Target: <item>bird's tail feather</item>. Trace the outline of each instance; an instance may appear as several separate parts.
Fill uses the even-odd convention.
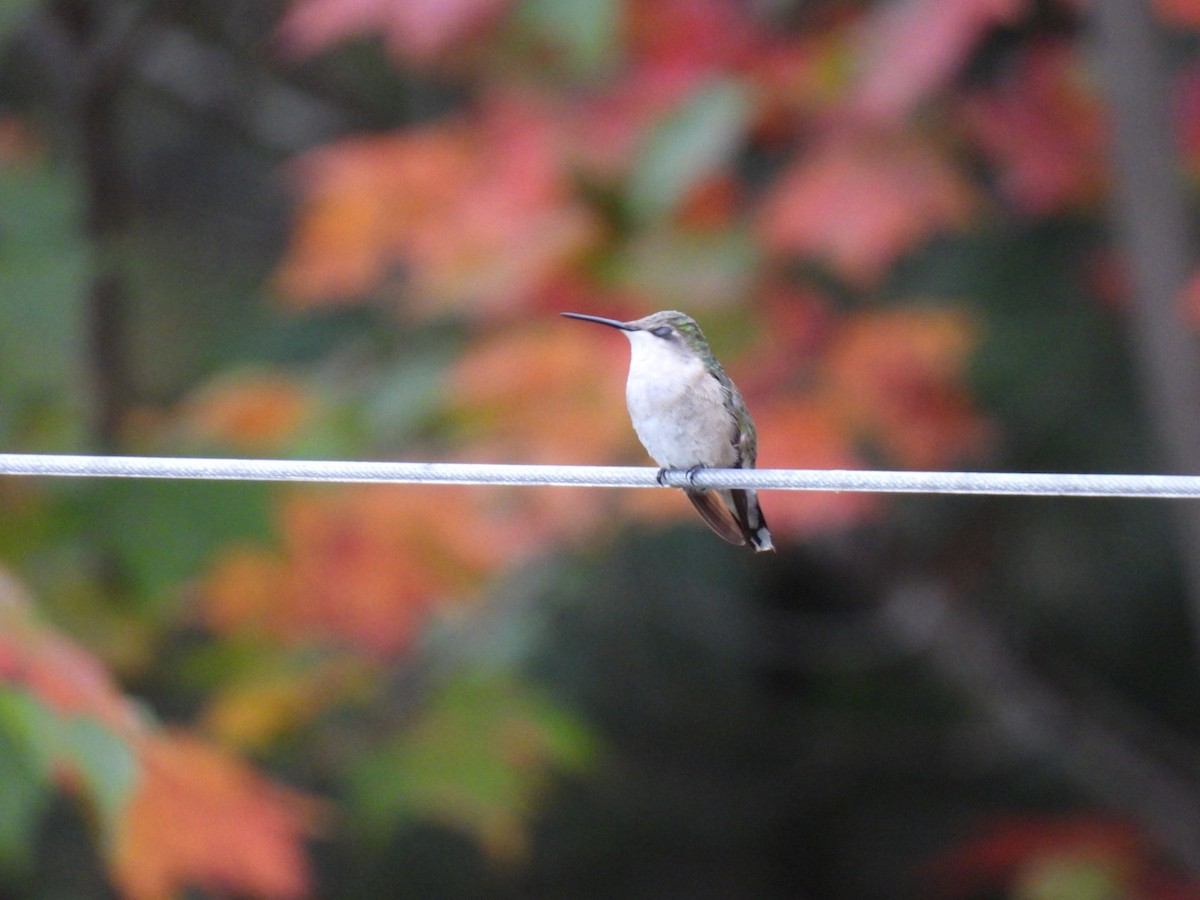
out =
[[[742,490],[731,490],[730,494],[732,499],[735,517],[743,535],[743,541],[753,546],[756,552],[773,551],[774,549],[770,533],[755,492]]]

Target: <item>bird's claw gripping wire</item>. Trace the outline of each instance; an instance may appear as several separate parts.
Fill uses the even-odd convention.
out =
[[[708,467],[701,464],[690,467],[684,471],[690,486],[695,486],[695,477],[697,473]],[[656,478],[657,483],[662,486],[668,486],[666,479],[669,473],[680,471],[676,469],[669,469],[665,467],[659,469]]]

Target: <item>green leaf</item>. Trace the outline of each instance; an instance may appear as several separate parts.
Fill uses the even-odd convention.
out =
[[[122,815],[137,778],[137,758],[126,740],[96,719],[85,716],[61,717],[26,691],[0,688],[0,859],[10,858],[18,862],[27,853],[38,818],[54,786],[52,777],[55,765],[67,764],[77,772],[108,833]]]
[[[157,480],[114,480],[97,485],[78,499],[77,510],[99,542],[111,550],[144,599],[153,604],[161,600],[164,591],[197,574],[218,549],[236,540],[268,540],[271,534],[271,486],[264,484],[234,484]]]
[[[568,73],[585,76],[602,72],[612,63],[618,51],[621,7],[617,0],[527,0],[517,7],[515,21],[527,40],[531,39],[540,50],[551,49]]]
[[[50,165],[0,168],[0,437],[10,450],[24,445],[45,449],[72,443],[80,428],[81,380],[78,365],[84,341],[82,308],[87,250],[79,228],[78,189],[74,180]]]
[[[136,758],[128,743],[109,728],[91,717],[81,716],[61,717],[26,691],[3,689],[0,693],[0,857],[21,857],[31,837],[31,831],[54,786],[52,776],[55,765],[68,764],[82,777],[83,785],[96,807],[105,826],[110,828],[121,814],[136,777]]]
[[[91,797],[94,801],[106,833],[110,833],[120,819],[131,796],[137,779],[138,771],[136,755],[126,740],[101,723],[89,717],[75,717],[65,721],[61,730],[63,751],[66,758],[76,766]]]
[[[21,866],[27,859],[34,836],[34,830],[51,792],[50,775],[55,741],[52,735],[58,729],[54,715],[27,692],[0,688],[0,861],[11,866]]]
[[[404,818],[428,818],[474,835],[485,844],[504,833],[519,833],[533,810],[551,772],[585,770],[595,755],[594,739],[581,720],[526,687],[507,678],[485,678],[475,674],[458,679],[443,692],[421,720],[365,760],[355,773],[351,790],[356,804],[372,832],[385,823]]]
[[[433,341],[433,346],[427,348],[417,347],[394,364],[380,369],[364,400],[364,417],[367,423],[370,437],[376,445],[395,446],[410,436],[419,425],[437,409],[442,400],[446,366],[450,353],[449,349]]]
[[[1115,900],[1130,896],[1129,885],[1121,876],[1119,865],[1097,857],[1065,855],[1056,859],[1052,854],[1046,860],[1027,867],[1012,895],[1017,900]]]
[[[750,121],[752,101],[747,90],[733,80],[717,80],[693,93],[649,135],[641,147],[629,188],[630,213],[638,220],[658,218],[671,213],[701,179],[712,174],[729,162],[736,152]]]
[[[665,224],[661,227],[650,226],[637,231],[624,245],[612,264],[612,277],[616,286],[627,286],[642,294],[653,297],[656,308],[683,308],[699,310],[728,308],[731,300],[750,296],[759,268],[758,248],[751,235],[737,228],[697,233],[680,231]]]
[[[56,714],[27,691],[8,688],[0,689],[0,733],[6,734],[12,746],[22,753],[39,779],[48,778],[53,766],[58,740],[60,721]]]
[[[44,808],[49,791],[46,783],[12,735],[0,728],[0,863],[18,867],[27,861],[33,838],[33,831]]]

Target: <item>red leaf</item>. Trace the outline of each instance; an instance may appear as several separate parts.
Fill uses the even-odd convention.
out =
[[[1200,328],[1200,272],[1194,271],[1183,286],[1180,298],[1182,309],[1187,321],[1194,328]]]
[[[967,129],[998,171],[1000,191],[1019,209],[1037,215],[1051,214],[1096,196],[1104,183],[1107,166],[1104,129],[1098,103],[1081,81],[1073,49],[1065,46],[1042,45],[1025,54],[1011,70],[1010,77],[998,87],[975,93],[964,101],[963,114]]]
[[[796,131],[796,120],[806,121],[830,109],[839,109],[844,100],[850,73],[851,47],[845,33],[847,26],[839,20],[817,29],[807,31],[803,40],[775,40],[760,48],[748,75],[757,88],[762,110],[756,136],[767,144],[790,142]]]
[[[1173,93],[1174,120],[1181,152],[1193,178],[1200,169],[1200,65],[1192,64],[1183,66],[1178,74]]]
[[[617,178],[626,174],[642,141],[651,127],[664,115],[674,108],[703,77],[690,69],[672,67],[644,66],[634,68],[629,75],[580,107],[573,126],[573,155],[599,177]]]
[[[930,93],[946,85],[960,69],[982,36],[995,25],[1011,22],[1025,12],[1029,0],[893,0],[884,4],[869,23],[863,48],[864,70],[853,104],[856,110],[879,121],[893,122],[905,116]]]
[[[1158,16],[1167,23],[1175,26],[1195,29],[1200,27],[1200,0],[1151,0],[1151,4]]]
[[[775,252],[796,252],[822,259],[847,280],[863,288],[878,281],[892,263],[937,231],[965,224],[975,208],[975,195],[968,181],[934,148],[897,135],[856,132],[832,136],[792,168],[772,192],[757,222],[764,242]]]
[[[978,835],[958,843],[935,859],[926,872],[932,895],[943,898],[965,898],[994,893],[1017,896],[1034,895],[1029,885],[1036,885],[1038,876],[1053,870],[1053,864],[1089,864],[1108,876],[1114,895],[1160,900],[1197,896],[1197,884],[1184,882],[1157,860],[1142,837],[1127,823],[1097,815],[1082,814],[1053,818],[1029,816],[1000,819],[982,830]]]
[[[626,42],[633,60],[644,65],[693,72],[710,72],[716,69],[728,69],[749,60],[758,39],[752,23],[745,13],[745,5],[727,0],[631,0],[627,5]]]
[[[0,683],[16,684],[26,689],[42,703],[64,717],[80,715],[93,717],[115,731],[131,733],[138,727],[139,717],[103,665],[83,648],[37,621],[32,611],[32,604],[17,581],[0,568]]]

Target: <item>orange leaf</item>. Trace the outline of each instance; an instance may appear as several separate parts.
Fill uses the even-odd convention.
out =
[[[826,398],[802,398],[778,396],[754,410],[759,436],[759,466],[769,468],[854,469],[865,467],[854,445],[854,436],[837,409],[831,407]],[[883,507],[878,495],[850,492],[771,492],[764,500],[765,513],[772,530],[782,535],[805,536],[847,528],[877,516]]]
[[[268,373],[255,373],[226,378],[203,389],[188,400],[181,413],[185,426],[203,440],[230,446],[244,452],[265,452],[279,447],[294,434],[311,411],[312,401],[296,383],[282,376]]]
[[[399,263],[412,234],[420,225],[451,207],[456,186],[466,180],[470,162],[462,130],[443,127],[390,136],[347,139],[304,155],[294,166],[297,182],[303,185],[302,213],[278,277],[279,285],[294,303],[302,305],[349,299],[374,287]]]
[[[833,135],[793,167],[772,192],[759,218],[759,231],[766,245],[777,253],[795,252],[822,259],[851,283],[865,288],[877,282],[892,263],[936,232],[965,224],[976,206],[976,197],[967,180],[933,147],[896,135],[856,133]]]
[[[964,368],[975,341],[973,325],[961,314],[950,310],[907,308],[864,313],[850,319],[827,350],[822,367],[830,400],[853,428],[861,429],[881,444],[900,465],[915,468],[931,468],[946,465],[980,449],[987,435],[987,427],[973,410],[962,382]]]
[[[218,557],[201,586],[201,595],[204,601],[204,615],[208,626],[219,633],[241,632],[271,634],[278,631],[275,621],[280,614],[278,608],[288,589],[288,573],[286,560],[265,550],[247,547],[230,547]]]
[[[280,27],[280,39],[287,50],[297,57],[308,57],[346,39],[376,32],[381,33],[388,48],[396,57],[423,63],[432,62],[454,44],[485,30],[498,19],[512,0],[341,0],[294,0]]]
[[[630,351],[625,337],[606,329],[564,321],[510,330],[481,341],[450,374],[450,402],[462,420],[463,457],[483,461],[505,460],[536,463],[609,464],[616,462],[650,464],[633,433],[624,402],[624,383]],[[533,544],[545,545],[584,534],[596,526],[617,498],[605,490],[558,490],[554,488],[521,492],[510,500],[523,510]]]
[[[418,500],[419,488],[403,488],[401,493],[381,489],[396,512],[382,509],[371,491],[358,490],[293,496],[286,501],[281,514],[285,550],[280,555],[257,549],[233,548],[218,558],[201,588],[207,624],[219,633],[251,633],[295,643],[320,639],[343,641],[378,654],[392,653],[408,645],[438,591],[449,586],[412,537],[420,515],[408,502]]]
[[[305,191],[299,221],[277,278],[279,287],[296,306],[351,300],[381,286],[397,269],[405,270],[411,289],[404,297],[421,311],[430,312],[467,304],[495,312],[532,299],[538,289],[568,268],[599,236],[599,222],[574,196],[553,120],[530,105],[515,100],[493,101],[477,119],[449,122],[379,137],[347,139],[304,156],[295,167]]]
[[[217,888],[264,897],[295,897],[306,893],[309,879],[302,838],[315,821],[315,804],[298,793],[276,787],[241,762],[192,738],[155,732],[98,662],[79,647],[34,620],[28,601],[13,579],[0,569],[0,683],[15,683],[29,690],[37,700],[66,718],[80,716],[94,718],[136,754],[138,782],[116,820],[109,861],[116,882],[131,900],[156,900],[171,897],[188,885]],[[67,789],[78,790],[89,785],[82,772],[66,769],[60,774]]]
[[[564,521],[547,514],[534,497],[548,492],[527,492],[527,500],[516,500],[505,490],[434,485],[376,486],[292,495],[281,508],[282,551],[275,553],[253,548],[232,548],[219,558],[201,586],[205,621],[220,633],[251,633],[289,642],[339,641],[376,655],[387,656],[407,648],[433,611],[469,594],[489,576],[524,559],[562,534]]]
[[[602,463],[637,446],[622,400],[629,355],[628,341],[617,332],[562,319],[519,329],[511,329],[486,338],[469,348],[448,376],[448,402],[463,419],[466,439],[486,444],[497,460],[536,462]]]
[[[313,829],[317,813],[316,802],[298,793],[272,784],[232,756],[187,735],[166,733],[146,737],[139,746],[143,775],[115,839],[111,856],[116,882],[130,900],[169,898],[189,886],[268,898],[301,897],[309,892],[310,875],[303,847],[303,836]]]

